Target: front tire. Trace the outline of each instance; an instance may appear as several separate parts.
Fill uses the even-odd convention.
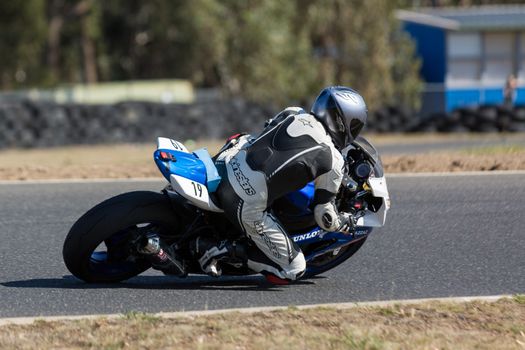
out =
[[[302,279],[306,279],[323,273],[336,267],[344,262],[356,253],[361,247],[365,242],[368,236],[366,236],[344,247],[335,255],[330,256],[331,253],[328,253],[316,258],[311,261],[307,262],[307,266],[305,274],[302,277]]]
[[[150,267],[150,263],[143,257],[134,255],[127,246],[135,231],[144,227],[153,226],[162,234],[172,235],[180,229],[180,221],[172,207],[169,199],[165,194],[143,191],[138,191],[118,195],[99,204],[83,215],[70,229],[63,246],[63,257],[67,268],[76,277],[89,283],[106,283],[123,281],[141,273]],[[106,252],[95,250],[104,243],[108,248]]]

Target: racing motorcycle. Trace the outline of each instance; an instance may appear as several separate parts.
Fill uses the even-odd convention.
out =
[[[221,180],[213,159],[205,148],[191,152],[180,142],[167,138],[159,137],[154,155],[155,162],[168,183],[161,192],[140,191],[125,193],[106,200],[92,208],[76,221],[68,233],[63,248],[63,256],[66,266],[73,275],[82,280],[93,283],[119,282],[140,274],[155,265],[152,256],[164,258],[169,250],[178,256],[178,263],[183,263],[184,274],[177,274],[181,278],[189,274],[203,274],[196,257],[190,248],[190,242],[199,237],[207,237],[217,240],[228,240],[239,245],[254,244],[225,217],[215,194]],[[343,263],[361,247],[374,228],[383,227],[390,204],[389,195],[381,161],[377,150],[364,137],[359,137],[342,151],[345,158],[345,175],[336,198],[336,204],[339,211],[351,213],[354,219],[354,231],[349,233],[323,231],[315,222],[312,207],[314,184],[310,183],[303,188],[276,200],[269,209],[283,224],[293,241],[298,244],[305,256],[307,267],[303,279],[318,275]],[[239,256],[225,257],[219,262],[223,275],[246,275],[255,274]],[[144,252],[144,243],[157,250]]]

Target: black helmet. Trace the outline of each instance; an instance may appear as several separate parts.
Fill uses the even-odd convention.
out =
[[[355,139],[365,125],[367,117],[367,107],[362,97],[353,89],[341,86],[335,86],[323,89],[312,106],[311,113],[322,123],[338,149],[342,149]]]

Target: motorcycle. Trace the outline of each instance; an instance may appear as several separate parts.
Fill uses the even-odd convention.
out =
[[[65,240],[63,248],[63,257],[68,270],[76,277],[86,282],[95,283],[119,282],[135,276],[152,267],[152,258],[141,249],[148,237],[155,237],[172,250],[184,263],[185,274],[204,274],[188,244],[198,237],[208,237],[218,240],[226,240],[248,246],[253,243],[229,221],[225,218],[215,195],[221,179],[212,158],[205,148],[191,152],[180,142],[168,138],[158,137],[154,160],[168,183],[161,192],[138,191],[121,194],[106,200],[89,210],[73,224]],[[343,263],[359,250],[373,230],[384,225],[390,201],[382,164],[377,150],[363,137],[359,137],[341,152],[345,157],[345,175],[336,198],[336,204],[339,211],[351,213],[354,218],[354,229],[352,233],[326,232],[316,224],[311,206],[314,195],[314,187],[312,183],[275,201],[269,209],[280,221],[292,239],[303,251],[307,265],[303,279],[323,273]],[[220,260],[223,276],[238,276],[254,274],[238,256]]]

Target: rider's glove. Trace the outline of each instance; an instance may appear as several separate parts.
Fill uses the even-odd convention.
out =
[[[319,204],[315,206],[314,211],[314,216],[316,221],[321,228],[326,231],[331,232],[339,232],[348,233],[352,233],[355,225],[354,218],[351,214],[347,213],[339,213],[333,202],[328,202],[330,203]]]

